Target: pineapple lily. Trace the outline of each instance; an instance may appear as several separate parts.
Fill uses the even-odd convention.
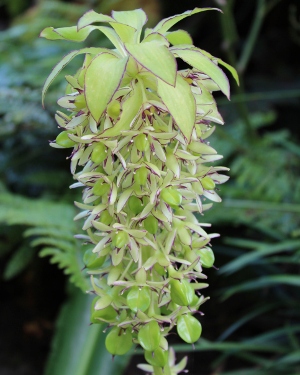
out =
[[[178,334],[186,343],[194,343],[199,339],[202,329],[200,322],[193,315],[208,298],[202,295],[202,289],[208,286],[203,268],[213,266],[214,258],[209,242],[218,235],[205,231],[211,224],[199,223],[195,214],[202,214],[213,205],[204,201],[221,202],[215,187],[229,178],[220,173],[229,169],[209,164],[222,158],[206,141],[216,128],[209,123],[224,124],[211,92],[221,90],[229,99],[229,83],[219,65],[225,66],[238,82],[236,71],[223,61],[194,46],[190,35],[183,30],[169,31],[172,26],[184,18],[212,8],[196,9],[163,20],[152,29],[146,28],[142,41],[141,36],[147,17],[142,10],[114,12],[109,16],[90,11],[83,15],[76,26],[56,29],[49,27],[42,31],[41,36],[51,40],[62,39],[81,42],[95,29],[101,32],[114,44],[114,49],[91,47],[72,51],[55,66],[44,85],[43,100],[48,87],[60,71],[77,55],[84,55],[83,65],[74,76],[65,76],[68,83],[65,95],[57,103],[65,110],[56,112],[56,121],[63,130],[51,145],[57,148],[73,148],[71,155],[71,171],[76,181],[71,187],[83,187],[83,201],[75,203],[82,211],[75,219],[85,219],[83,227],[87,234],[79,236],[86,241],[86,250],[83,257],[95,297],[92,307],[91,323],[107,323],[110,329],[106,339],[107,350],[113,355],[123,355],[135,345],[143,347],[147,364],[138,366],[143,370],[157,374],[175,375],[185,368],[186,359],[175,366],[174,353],[168,346],[167,336],[175,326]],[[176,61],[178,57],[191,67],[178,72]]]

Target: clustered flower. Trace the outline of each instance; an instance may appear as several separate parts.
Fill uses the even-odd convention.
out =
[[[53,79],[69,60],[79,54],[85,54],[84,64],[74,76],[65,76],[68,83],[66,95],[57,101],[64,110],[56,113],[56,121],[63,130],[51,145],[58,148],[73,148],[71,156],[71,171],[76,181],[71,187],[83,187],[83,201],[75,203],[82,211],[75,219],[84,219],[84,238],[86,242],[83,260],[91,280],[93,292],[96,296],[92,304],[91,323],[106,323],[110,328],[106,341],[106,348],[113,355],[124,355],[135,345],[141,345],[148,365],[139,365],[143,370],[157,374],[176,374],[183,370],[186,360],[175,366],[173,351],[168,346],[167,336],[175,326],[179,336],[190,345],[198,340],[202,330],[201,323],[193,315],[200,312],[200,307],[208,298],[203,296],[202,289],[208,286],[203,269],[214,265],[214,255],[209,242],[218,235],[205,230],[210,224],[200,223],[195,215],[201,215],[213,205],[206,201],[220,202],[216,186],[226,181],[228,177],[219,173],[229,169],[210,164],[222,158],[206,141],[215,129],[209,122],[223,123],[212,95],[212,91],[221,90],[229,96],[228,82],[218,63],[227,66],[234,75],[234,70],[222,61],[193,46],[190,36],[185,31],[167,32],[180,19],[204,10],[197,8],[191,11],[163,20],[153,29],[146,29],[144,41],[139,40],[146,17],[143,11],[113,12],[111,17],[90,11],[79,20],[77,28],[45,29],[41,35],[49,39],[84,40],[93,29],[101,30],[114,44],[117,49],[89,48],[70,52],[54,70],[46,83],[44,93]],[[190,65],[189,69],[177,71],[176,58],[180,58]],[[96,22],[108,22],[111,27],[90,25]]]

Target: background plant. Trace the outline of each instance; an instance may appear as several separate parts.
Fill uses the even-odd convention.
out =
[[[218,267],[222,270],[225,263],[244,254],[260,254],[259,245],[270,245],[270,254],[256,260],[246,259],[248,266],[232,275],[213,271],[208,273],[213,289],[207,293],[219,304],[214,291],[235,284],[237,279],[247,282],[270,276],[298,274],[297,242],[294,246],[289,240],[296,240],[299,225],[297,204],[299,191],[296,178],[299,168],[299,152],[297,126],[298,118],[299,76],[297,72],[298,61],[294,52],[298,47],[299,34],[296,27],[299,14],[297,7],[289,7],[294,1],[276,2],[257,2],[259,6],[266,5],[269,11],[260,19],[261,23],[250,50],[242,93],[232,96],[230,105],[217,101],[226,122],[226,135],[219,128],[214,136],[213,145],[225,155],[224,165],[230,165],[236,156],[241,159],[239,168],[251,164],[250,177],[254,179],[258,166],[264,160],[267,165],[253,181],[246,197],[245,190],[250,182],[246,177],[238,183],[234,175],[221,191],[222,197],[232,197],[223,201],[226,211],[218,210],[217,204],[208,218],[223,238],[239,236],[251,243],[220,243],[215,248]],[[6,129],[1,139],[1,167],[1,176],[6,192],[34,197],[24,214],[31,212],[40,200],[65,200],[70,203],[77,197],[62,195],[69,178],[68,163],[63,164],[58,152],[47,154],[47,140],[56,137],[55,123],[51,124],[52,112],[43,123],[22,120],[25,114],[11,120],[4,115],[12,106],[6,106],[8,87],[16,91],[11,103],[17,103],[15,115],[28,106],[32,96],[28,94],[28,87],[41,87],[43,79],[62,54],[71,47],[60,43],[50,49],[36,36],[40,30],[48,25],[48,21],[33,28],[36,23],[50,15],[49,11],[42,17],[17,19],[14,25],[1,34],[1,49],[1,79],[2,85],[1,130]],[[297,354],[280,362],[288,353],[297,352],[297,328],[298,288],[279,279],[263,280],[257,289],[242,291],[247,300],[234,295],[221,304],[222,313],[210,302],[206,303],[206,314],[202,319],[206,329],[205,339],[201,339],[197,350],[206,350],[196,354],[194,366],[191,353],[190,372],[199,374],[196,358],[201,358],[203,374],[211,374],[211,364],[218,373],[268,374],[273,373],[298,373]],[[43,363],[51,330],[44,320],[53,322],[59,303],[63,298],[60,274],[43,261],[33,257],[26,269],[12,280],[2,285],[2,321],[6,323],[13,315],[14,321],[8,336],[7,323],[2,328],[2,338],[5,342],[1,363],[13,368],[16,374],[22,362],[27,364],[27,372],[40,374]],[[256,2],[241,3],[230,1],[222,16],[212,14],[208,17],[202,14],[201,21],[196,16],[180,27],[191,31],[196,44],[229,62],[224,50],[219,50],[225,37],[219,26],[219,20],[232,26],[230,44],[227,36],[223,46],[239,57],[247,44],[250,27],[255,15]],[[21,225],[2,226],[1,232],[2,270],[23,241],[22,234],[25,227]],[[72,25],[85,10],[76,6],[45,1],[40,4],[54,7],[56,27],[66,25],[67,18]],[[258,135],[250,145],[249,132],[235,107],[240,101],[246,104],[252,125]],[[79,324],[71,323],[65,314],[58,331],[60,340],[75,331]],[[184,11],[179,3],[161,2],[164,17]],[[66,365],[64,358],[70,358],[71,342],[82,336],[81,332],[70,341],[58,344],[63,349],[60,363]],[[59,77],[48,96],[47,111],[61,89]],[[40,63],[33,69],[32,59],[46,55],[51,56],[45,67]],[[17,32],[20,25],[28,31],[36,29],[35,35],[24,33],[29,37],[22,40]],[[35,111],[40,111],[40,90],[34,94]],[[42,332],[43,336],[28,331],[29,323],[34,323],[35,332]],[[19,356],[19,361],[10,362],[8,352]],[[40,174],[45,169],[49,170],[49,159],[53,168],[53,174]],[[58,361],[59,352],[53,351],[52,365]],[[37,161],[24,164],[25,155]],[[274,166],[283,166],[279,173],[272,173]],[[276,149],[271,160],[263,157]],[[254,156],[262,155],[257,163],[251,162]],[[63,6],[65,10],[60,22],[58,16]],[[1,209],[6,214],[9,206],[2,204]],[[263,188],[250,195],[265,180]],[[267,191],[277,185],[276,194]],[[71,298],[72,311],[76,311],[76,305]],[[34,350],[34,354],[29,351],[28,340]],[[35,69],[41,69],[40,74],[34,75]],[[261,153],[256,146],[260,140]],[[244,73],[239,71],[239,76],[243,80]],[[190,3],[189,9],[199,5]],[[45,293],[56,298],[45,298]],[[231,129],[233,137],[227,138]],[[1,214],[3,222],[8,217]],[[213,362],[221,354],[219,362]],[[40,152],[33,156],[32,150]],[[266,180],[266,169],[270,174]],[[60,177],[53,179],[56,172]],[[225,336],[221,335],[230,327]],[[274,332],[267,337],[266,332]],[[212,6],[204,3],[200,6]],[[208,36],[206,28],[211,30]]]

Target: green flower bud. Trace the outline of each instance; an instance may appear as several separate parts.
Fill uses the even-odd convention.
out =
[[[204,248],[197,250],[196,251],[197,255],[201,256],[200,257],[200,261],[203,267],[207,268],[211,268],[213,266],[215,259],[213,251],[209,248],[208,247],[204,247]]]
[[[135,172],[134,177],[134,181],[139,185],[145,185],[147,181],[148,171],[149,170],[145,167],[141,167]]]
[[[112,222],[113,218],[106,209],[105,211],[102,212],[100,216],[99,221],[100,222],[104,224],[109,226]]]
[[[147,277],[147,273],[143,267],[141,268],[137,271],[135,275],[135,279],[137,282],[138,283],[142,284],[146,283]]]
[[[175,188],[171,187],[166,187],[168,188],[163,189],[160,194],[161,199],[171,206],[175,208],[180,205],[182,201],[182,197],[181,195]]]
[[[181,280],[182,281],[172,279],[170,282],[171,294],[171,300],[178,305],[183,306],[187,306],[191,304],[195,295],[194,290],[190,283],[185,279]]]
[[[89,250],[86,250],[83,257],[83,261],[86,267],[90,269],[98,268],[102,266],[105,261],[106,257],[105,256],[99,257],[97,253],[93,253],[92,249],[87,249]]]
[[[128,206],[131,212],[136,215],[142,212],[143,208],[144,208],[143,204],[141,200],[135,196],[131,196],[128,200]]]
[[[213,190],[215,188],[215,184],[213,180],[208,176],[206,176],[201,179],[201,183],[204,189],[209,190]]]
[[[121,248],[126,245],[127,245],[129,241],[129,237],[128,233],[124,232],[125,231],[121,231],[116,233],[112,240],[112,244],[114,247]]]
[[[80,94],[76,96],[74,100],[74,103],[77,109],[80,110],[86,108],[86,103],[85,98],[83,94]]]
[[[163,367],[167,364],[168,358],[168,351],[166,351],[158,347],[158,348],[151,352],[152,351],[145,351],[144,355],[146,360],[150,365],[159,367]]]
[[[129,351],[131,349],[132,345],[132,335],[130,329],[128,328],[125,332],[121,329],[117,327],[114,327],[108,334],[105,341],[105,345],[108,351],[113,355],[123,355]]]
[[[155,263],[154,268],[157,273],[162,276],[165,276],[166,275],[166,271],[164,267],[157,263]]]
[[[60,146],[67,148],[73,147],[76,143],[69,138],[68,135],[69,133],[66,131],[62,131],[56,138],[56,143]]]
[[[110,102],[107,108],[107,113],[111,118],[116,119],[119,117],[121,110],[121,106],[119,101],[117,100],[112,100],[114,101]]]
[[[148,287],[138,288],[140,287],[132,287],[129,292],[127,296],[127,303],[129,307],[132,311],[136,312],[139,310],[143,312],[147,310],[150,305],[151,300],[151,296],[150,291]]]
[[[91,322],[97,324],[102,323],[104,322],[99,319],[103,319],[107,321],[111,321],[115,320],[118,314],[117,313],[112,306],[107,306],[106,308],[99,310],[95,310],[95,305],[96,303],[99,299],[99,297],[95,297],[93,301],[92,300],[91,311]]]
[[[158,228],[158,221],[154,216],[150,215],[143,221],[144,228],[145,228],[149,233],[154,234],[157,232]]]
[[[161,337],[160,328],[157,322],[153,320],[141,327],[138,333],[138,339],[141,346],[146,350],[151,352],[158,348],[159,346]]]
[[[142,151],[146,151],[149,147],[149,142],[146,135],[142,133],[143,134],[140,134],[134,138],[134,145],[136,146],[137,150]]]
[[[95,184],[92,190],[94,195],[101,196],[102,196],[108,193],[110,189],[110,185],[106,183],[105,183],[103,179],[99,179]]]
[[[189,314],[185,315],[183,315],[179,316],[177,323],[177,330],[178,334],[185,342],[190,344],[195,342],[200,338],[202,331],[202,327],[199,321],[195,318]]]
[[[94,148],[91,155],[91,159],[94,163],[99,164],[103,162],[107,157],[107,150],[106,146],[102,143],[98,143]]]

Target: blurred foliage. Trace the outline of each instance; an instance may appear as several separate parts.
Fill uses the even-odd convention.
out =
[[[221,44],[224,59],[239,69],[241,84],[240,89],[234,86],[231,104],[218,101],[226,123],[225,128],[218,128],[210,143],[225,157],[222,164],[231,166],[230,181],[222,187],[223,202],[205,214],[205,221],[213,223],[213,230],[221,232],[221,239],[214,244],[219,272],[210,272],[212,302],[205,307],[204,336],[196,346],[203,368],[194,374],[247,375],[294,375],[300,372],[300,275],[300,196],[299,163],[300,149],[297,129],[299,118],[299,62],[295,58],[299,43],[299,10],[296,1],[260,0],[249,2],[225,1],[217,0],[216,5],[223,8],[224,15],[217,18],[201,18],[202,23],[186,23],[183,28],[192,30],[197,45],[216,55],[221,55],[215,50]],[[3,0],[0,4],[2,15],[0,53],[0,220],[0,254],[5,262],[3,278],[10,280],[22,272],[36,255],[36,249],[42,257],[47,255],[70,275],[72,281],[86,291],[87,282],[81,270],[81,245],[73,236],[80,231],[73,221],[75,213],[72,202],[80,198],[66,187],[71,184],[68,161],[61,161],[69,156],[65,151],[53,153],[47,141],[56,138],[57,130],[53,117],[55,102],[64,89],[63,74],[59,76],[48,95],[45,110],[41,106],[41,86],[52,68],[69,50],[79,47],[67,42],[50,42],[36,37],[43,28],[50,25],[56,27],[73,25],[86,10],[93,8],[97,11],[109,13],[111,8],[122,10],[143,7],[154,24],[159,18],[161,6],[167,16],[200,5],[192,1],[187,5],[182,2],[133,0],[98,1],[92,0],[70,2],[42,0],[36,2]],[[70,374],[79,362],[66,362],[65,358],[83,358],[81,375],[90,375],[105,363],[108,367],[105,373],[122,374],[121,368],[100,355],[102,326],[88,332],[88,300],[70,287],[70,298],[61,312],[46,373]],[[91,358],[86,353],[97,353],[98,359],[92,370],[87,364]],[[87,43],[103,45],[101,38],[93,33]],[[76,351],[71,342],[81,342]],[[188,351],[187,346],[178,346],[178,350]],[[211,1],[205,2],[200,6],[212,6]],[[69,69],[76,70],[76,59]]]

